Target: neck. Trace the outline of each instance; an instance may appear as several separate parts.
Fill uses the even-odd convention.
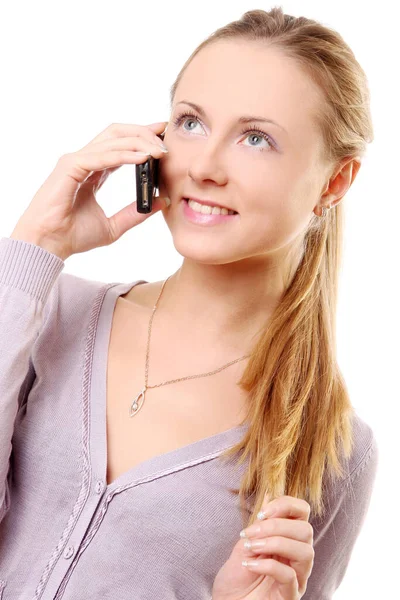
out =
[[[189,332],[195,346],[202,342],[229,349],[237,355],[248,354],[256,340],[255,336],[264,329],[283,293],[287,284],[282,274],[282,265],[254,258],[222,265],[205,265],[185,258],[181,266],[169,279],[165,285],[159,304],[170,323],[177,324],[177,330]]]

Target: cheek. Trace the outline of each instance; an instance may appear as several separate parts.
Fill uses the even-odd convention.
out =
[[[291,194],[290,187],[287,181],[278,177],[274,173],[270,173],[268,176],[257,173],[251,178],[246,183],[239,193],[240,203],[243,204],[243,213],[249,212],[255,216],[265,216],[274,221],[278,218],[284,218],[286,212],[290,212]]]
[[[261,251],[268,251],[285,245],[307,225],[309,212],[304,199],[304,188],[287,177],[281,177],[275,173],[269,173],[267,177],[258,175],[251,183],[251,187],[241,188],[239,195],[242,206],[242,216],[243,231],[252,240],[251,245]]]
[[[313,188],[310,184],[309,178],[291,169],[287,162],[270,160],[266,162],[265,168],[255,170],[247,184],[248,193],[252,200],[249,204],[256,213],[266,214],[272,219],[276,221],[276,225],[287,223],[296,222],[308,208],[306,199],[311,197],[313,193]]]
[[[252,195],[256,196],[261,194],[268,198],[272,198],[280,196],[286,196],[292,184],[293,179],[287,169],[283,160],[279,157],[269,155],[266,157],[256,157],[251,160],[243,161],[241,165],[237,165],[236,171],[231,171],[239,188],[243,186],[251,191]],[[260,152],[254,151],[254,154],[264,154]]]

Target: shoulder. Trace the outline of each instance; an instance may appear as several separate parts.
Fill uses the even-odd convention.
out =
[[[70,273],[62,273],[58,281],[58,291],[57,289],[58,300],[66,309],[74,303],[74,309],[79,311],[80,307],[83,310],[87,309],[87,305],[92,303],[97,296],[102,295],[111,287],[119,285],[117,282],[111,283],[79,277]]]
[[[346,486],[352,485],[359,476],[365,471],[364,477],[373,481],[378,463],[378,444],[372,427],[354,411],[352,420],[353,426],[353,439],[354,443],[351,455],[343,461],[345,476],[344,480],[340,483],[338,491],[345,490]]]
[[[360,476],[363,470],[368,467],[370,473],[372,474],[372,467],[376,468],[378,461],[378,453],[379,453],[377,440],[373,430],[370,425],[365,422],[361,417],[355,414],[353,420],[354,451],[349,461],[349,467],[347,481],[353,480],[358,476]],[[346,479],[344,483],[346,484]]]
[[[379,448],[373,428],[354,411],[353,416],[353,448],[349,457],[345,458],[341,457],[341,464],[343,468],[343,478],[339,479],[330,477],[325,477],[323,497],[326,513],[321,519],[315,518],[315,523],[326,524],[331,521],[339,510],[348,510],[348,504],[358,513],[358,517],[362,520],[367,511],[374,486],[379,462]]]
[[[70,273],[60,273],[50,292],[48,299],[43,308],[43,319],[38,342],[47,343],[53,338],[59,342],[75,336],[86,329],[90,321],[92,310],[96,303],[101,304],[103,298],[109,288],[120,284],[82,278]]]
[[[106,294],[111,287],[122,286],[122,291],[117,300],[123,302],[128,301],[139,306],[152,306],[151,301],[156,291],[157,283],[149,283],[143,280],[137,280],[130,282],[108,282],[80,277],[70,273],[60,273],[50,293],[43,310],[42,336],[47,331],[51,334],[56,330],[65,327],[72,329],[76,327],[84,327],[89,324],[90,319],[96,319]]]
[[[44,319],[46,320],[51,315],[57,312],[61,311],[66,314],[83,314],[98,294],[117,284],[118,283],[110,283],[83,278],[69,273],[60,273],[60,274],[51,291],[47,302],[44,308]]]
[[[161,289],[162,281],[149,282],[141,280],[138,280],[142,283],[139,285],[134,285],[127,293],[122,295],[120,298],[121,302],[127,301],[138,308],[152,309],[156,301]]]

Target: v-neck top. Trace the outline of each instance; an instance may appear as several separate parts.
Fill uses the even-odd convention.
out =
[[[106,386],[108,352],[113,314],[118,297],[146,280],[111,283],[93,281],[62,272],[65,262],[41,247],[21,240],[0,237],[0,600],[129,600],[211,600],[212,583],[238,540],[243,525],[238,496],[234,494],[248,466],[248,460],[238,466],[237,459],[219,460],[224,451],[237,443],[247,430],[247,423],[141,462],[107,485]],[[313,520],[316,558],[304,599],[327,600],[340,583],[369,504],[377,463],[377,444],[370,427],[358,417],[355,424],[355,449],[348,465],[348,477],[340,487],[327,490],[329,511],[322,521]],[[337,533],[343,536],[338,546]]]
[[[94,342],[93,357],[93,364],[87,367],[98,376],[91,378],[91,398],[98,399],[91,404],[92,417],[90,429],[91,441],[90,445],[92,449],[91,462],[93,469],[97,471],[104,480],[106,479],[106,457],[107,453],[106,422],[106,382],[108,351],[113,314],[118,297],[130,291],[135,284],[148,283],[144,280],[138,280],[132,283],[119,284],[103,287],[94,305],[94,310],[97,314],[97,331]],[[224,450],[238,441],[248,427],[244,424],[222,432],[160,455],[155,456],[137,465],[121,475],[107,486],[108,493],[148,476],[156,475],[167,470],[174,469],[179,465],[186,465],[216,457]]]

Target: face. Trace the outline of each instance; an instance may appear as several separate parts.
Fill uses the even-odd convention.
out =
[[[164,141],[170,152],[160,160],[161,195],[168,195],[171,205],[161,211],[171,232],[176,250],[183,256],[206,264],[222,264],[247,259],[267,260],[280,250],[289,248],[302,238],[323,190],[326,175],[320,162],[322,140],[312,116],[321,100],[318,89],[301,71],[295,63],[275,50],[263,48],[259,44],[223,41],[202,49],[187,67],[177,89]],[[187,207],[183,197],[192,197],[210,201],[238,212],[213,224],[194,223],[185,216]],[[251,115],[259,118],[241,124],[238,118]],[[200,108],[195,109],[184,101],[196,104]],[[259,121],[261,117],[276,123]]]

